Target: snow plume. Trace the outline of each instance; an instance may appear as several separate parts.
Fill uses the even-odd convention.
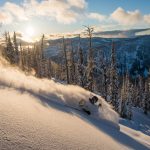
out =
[[[93,94],[80,87],[72,85],[64,85],[56,82],[52,80],[44,79],[39,79],[33,76],[26,75],[22,72],[17,69],[17,68],[9,66],[6,61],[0,58],[0,87],[6,88],[9,89],[11,88],[16,90],[20,92],[20,93],[24,93],[26,92],[42,100],[41,102],[46,104],[52,103],[50,102],[60,105],[65,105],[67,110],[68,105],[69,106],[77,108],[78,108],[78,104],[81,99],[83,99],[87,102],[90,109],[93,109],[92,104],[89,103],[89,97],[90,97],[95,94]],[[94,116],[96,116],[96,118],[102,118],[110,121],[116,123],[114,124],[118,123],[118,116],[104,100],[99,96],[98,96],[100,102],[102,106]]]

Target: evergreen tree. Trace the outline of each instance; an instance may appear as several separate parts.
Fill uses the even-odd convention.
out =
[[[48,78],[51,79],[52,75],[52,65],[50,57],[48,60]]]
[[[78,85],[82,87],[86,86],[85,85],[85,78],[84,74],[85,74],[84,64],[84,60],[83,51],[81,47],[81,41],[80,36],[79,34],[79,38],[78,53],[78,67],[77,65],[78,73]]]
[[[94,58],[93,54],[92,41],[92,36],[94,29],[92,27],[86,26],[86,31],[88,35],[89,39],[89,46],[88,57],[87,72],[87,83],[86,87],[89,91],[93,91],[94,81],[94,71],[93,73],[94,69],[94,60],[93,56]]]
[[[127,86],[127,101],[126,105],[127,109],[127,117],[130,121],[132,117],[132,96],[131,98],[132,94],[133,86],[131,84],[129,80],[129,76],[128,75]]]
[[[107,101],[108,95],[108,80],[109,82],[108,77],[108,70],[109,70],[108,68],[107,61],[104,54],[104,51],[100,50],[99,54],[98,58],[99,56],[99,59],[97,65],[100,71],[99,80],[99,82],[100,86],[99,84],[100,90],[100,92],[103,98]]]
[[[142,105],[144,113],[147,114],[148,112],[148,110],[150,102],[150,92],[148,78],[145,83],[145,87],[143,95]]]
[[[45,57],[44,56],[44,41],[45,37],[43,33],[40,43],[40,45],[36,45],[36,49],[37,57],[36,55],[37,65],[37,76],[41,78],[43,77],[47,77],[48,71],[47,72],[48,67],[48,63]]]
[[[118,78],[117,71],[117,67],[116,63],[117,64],[116,60],[115,47],[114,42],[112,43],[111,58],[111,63],[110,78],[110,99],[111,103],[116,111],[118,111]]]
[[[44,37],[45,39],[44,33],[41,40],[41,49],[40,56],[41,54],[40,58],[43,59],[44,59]]]
[[[121,116],[121,117],[131,119],[132,117],[132,101],[133,91],[133,87],[131,83],[129,78],[129,74],[127,73],[126,72],[126,76],[123,77],[123,82],[121,92],[121,97],[119,105],[119,112]]]
[[[8,51],[8,33],[6,31],[4,35],[5,41],[5,47],[3,51],[2,50],[2,54],[6,60],[7,59],[8,59],[7,55]]]
[[[123,82],[121,91],[121,95],[119,103],[119,113],[121,117],[125,118],[126,116],[127,108],[126,107],[127,93],[127,89],[126,82],[127,84],[126,79],[126,78],[124,75],[123,80]]]
[[[133,89],[132,94],[132,98],[133,106],[136,107],[138,106],[138,90],[136,80],[134,80]]]
[[[8,61],[12,64],[16,63],[15,62],[15,54],[13,45],[10,37],[9,32],[7,35],[6,48],[6,57]]]
[[[69,75],[68,64],[67,54],[65,40],[63,35],[63,40],[62,38],[63,42],[63,48],[65,60],[65,67],[66,73],[67,83],[69,84],[70,83],[69,79]]]
[[[24,59],[23,51],[22,47],[21,42],[19,46],[20,51],[19,56],[19,68],[20,66],[21,70],[24,70],[24,64],[25,66]]]
[[[70,58],[69,66],[70,70],[70,76],[69,80],[70,78],[70,83],[73,84],[75,84],[76,80],[75,82],[76,72],[75,65],[74,54],[72,41],[71,40],[71,45]]]
[[[18,64],[19,62],[19,54],[18,45],[16,37],[16,33],[14,31],[13,40],[14,49],[15,59],[15,63]]]
[[[141,76],[139,76],[138,79],[138,90],[137,101],[137,105],[138,107],[142,107],[143,104],[142,104],[144,93],[143,95],[144,91],[144,78]]]

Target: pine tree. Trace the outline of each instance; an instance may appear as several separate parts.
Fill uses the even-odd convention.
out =
[[[28,67],[27,65],[27,70],[30,74],[32,70],[32,66],[33,68],[32,64],[33,62],[32,61],[32,56],[33,56],[32,52],[32,48],[29,46],[28,45],[27,54],[27,63]]]
[[[81,41],[80,36],[79,34],[79,38],[78,53],[78,67],[77,65],[78,73],[78,85],[82,87],[86,86],[85,85],[84,80],[85,82],[85,77],[84,79],[85,75],[84,77],[85,72],[84,65],[84,60],[83,51],[81,47]]]
[[[40,55],[41,59],[44,59],[44,37],[45,39],[44,33],[41,40],[41,52],[40,53],[41,57]]]
[[[142,104],[144,93],[143,95],[144,91],[144,78],[141,76],[139,76],[138,79],[138,93],[137,97],[138,97],[137,101],[138,107],[142,107],[143,104]]]
[[[128,71],[125,76],[123,78],[123,82],[121,92],[121,96],[119,106],[119,112],[121,116],[121,117],[131,119],[132,117],[132,102],[133,90],[133,86],[130,81]]]
[[[43,33],[40,43],[40,45],[36,45],[36,55],[37,69],[37,75],[39,78],[46,77],[47,67],[48,69],[47,64],[47,62],[44,56],[44,39],[45,37]]]
[[[108,95],[108,85],[109,81],[108,76],[108,72],[106,62],[103,67],[103,85],[104,89],[103,96],[106,101],[107,101]]]
[[[23,51],[21,43],[20,43],[19,47],[20,51],[19,56],[19,66],[21,70],[24,70],[24,60]]]
[[[145,83],[145,87],[143,95],[142,106],[145,114],[149,113],[148,112],[149,105],[150,101],[150,92],[148,78]]]
[[[118,111],[118,78],[117,71],[117,67],[116,63],[117,64],[116,60],[114,42],[112,43],[111,58],[111,63],[110,78],[110,99],[111,103],[116,111]]]
[[[127,109],[127,117],[130,121],[132,117],[132,96],[131,98],[132,94],[133,86],[131,84],[129,80],[129,78],[128,76],[127,83],[127,101],[126,105]]]
[[[35,56],[34,60],[35,58],[35,68],[34,66],[35,70],[36,73],[35,73],[37,77],[41,77],[40,74],[41,71],[40,68],[41,70],[40,65],[40,58],[41,54],[40,56],[40,50],[39,46],[35,43],[34,45],[34,49],[35,53],[34,51],[35,55],[34,58]]]
[[[10,37],[9,33],[7,33],[7,37],[6,46],[6,59],[12,64],[16,63],[15,62],[15,54],[13,45]]]
[[[48,78],[51,79],[52,75],[52,65],[50,57],[48,60]]]
[[[63,35],[63,40],[62,38],[63,42],[63,48],[65,60],[65,67],[66,73],[67,83],[69,84],[70,83],[69,79],[69,75],[68,64],[67,54],[65,40]]]
[[[104,53],[104,51],[100,50],[99,54],[98,58],[99,56],[98,64],[97,62],[97,67],[98,67],[100,72],[99,79],[99,83],[100,85],[99,84],[100,92],[103,98],[107,101],[108,95],[108,80],[109,82],[108,77],[108,70],[107,63]]]
[[[8,59],[7,52],[8,54],[8,35],[6,31],[4,35],[5,39],[5,47],[2,53],[3,57],[6,59]]]
[[[70,78],[69,76],[70,82],[71,84],[75,84],[76,80],[75,82],[76,72],[75,65],[74,54],[72,41],[71,40],[71,45],[70,58],[69,66],[70,70]]]
[[[138,90],[137,86],[136,79],[134,81],[132,94],[132,98],[133,106],[136,107],[138,106]]]
[[[14,49],[15,59],[15,63],[18,64],[19,62],[19,54],[18,45],[16,37],[16,33],[14,31],[13,40]]]
[[[119,113],[121,117],[125,118],[126,116],[127,108],[126,107],[127,93],[127,89],[126,82],[127,84],[126,79],[127,79],[124,75],[123,80],[121,91],[121,95],[119,103]]]
[[[92,27],[86,26],[86,31],[88,35],[89,39],[89,46],[88,57],[87,72],[87,83],[86,87],[89,91],[93,91],[94,79],[94,71],[93,73],[94,69],[94,60],[93,56],[94,58],[93,54],[92,41],[92,36],[94,29]]]

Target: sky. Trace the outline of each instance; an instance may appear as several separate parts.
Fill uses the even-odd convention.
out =
[[[0,30],[1,34],[6,31],[12,32],[15,31],[21,34],[28,36],[38,36],[42,34],[48,34],[69,33],[77,33],[83,30],[83,25],[94,26],[95,32],[111,30],[122,30],[136,28],[150,28],[150,0],[0,0],[0,20],[1,26]]]

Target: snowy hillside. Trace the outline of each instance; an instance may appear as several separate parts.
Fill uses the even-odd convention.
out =
[[[118,116],[104,100],[99,96],[99,100],[102,106],[98,111],[94,110],[93,106],[88,103],[88,99],[91,95],[91,93],[77,86],[65,85],[44,79],[38,79],[32,76],[28,76],[21,72],[15,68],[9,67],[7,63],[3,60],[1,60],[0,67],[0,149],[3,150],[48,150],[52,149],[57,150],[65,149],[71,150],[71,149],[75,150],[79,149],[86,150],[113,150],[130,149],[145,150],[150,148],[150,140],[149,136],[144,134],[141,138],[136,138],[137,134],[131,134],[138,132],[133,129],[126,129],[126,125],[121,125],[121,131],[119,131]],[[91,116],[73,108],[78,108],[78,102],[82,99],[87,100],[88,106],[92,112]]]

